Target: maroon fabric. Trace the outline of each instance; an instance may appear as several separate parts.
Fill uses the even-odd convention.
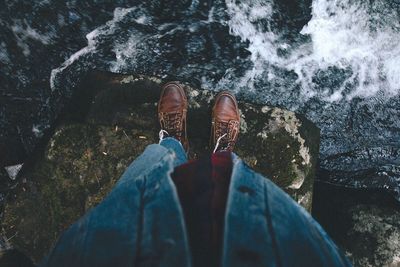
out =
[[[224,222],[225,212],[231,174],[232,172],[232,161],[230,152],[218,152],[209,157],[189,162],[176,168],[172,174],[172,178],[176,186],[180,202],[182,206],[190,244],[194,266],[218,266],[221,258]]]

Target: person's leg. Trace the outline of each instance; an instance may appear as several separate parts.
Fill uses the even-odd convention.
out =
[[[160,139],[163,139],[165,137],[172,137],[179,141],[182,145],[185,151],[189,151],[189,143],[187,135],[186,126],[188,103],[185,91],[182,85],[177,82],[169,82],[162,88],[161,93],[160,99],[158,105],[158,117],[161,129],[160,134]]]
[[[167,148],[175,153],[179,165],[184,163],[187,161],[187,157],[186,153],[189,148],[189,142],[187,137],[186,124],[186,120],[188,105],[186,94],[182,86],[177,82],[168,82],[162,89],[160,99],[158,105],[158,116],[161,130],[159,134],[160,140],[159,144]]]
[[[313,217],[302,207],[280,188],[271,181],[259,175],[260,179],[264,178],[265,190],[266,215],[271,234],[275,240],[274,245],[277,257],[280,258],[280,263],[284,266],[310,266],[314,263],[314,266],[351,266],[350,262],[325,231]]]
[[[128,266],[141,262],[154,260],[145,256],[148,251],[144,251],[147,243],[141,239],[150,240],[155,237],[148,234],[149,228],[153,228],[161,235],[166,235],[165,239],[173,239],[176,244],[174,248],[185,250],[182,216],[172,182],[169,178],[174,166],[181,162],[173,151],[157,144],[148,146],[144,152],[130,165],[104,200],[94,208],[89,211],[80,219],[69,227],[62,235],[41,266]],[[155,218],[168,218],[163,222]],[[153,246],[159,246],[157,238]]]
[[[176,158],[174,162],[174,167],[181,165],[187,162],[187,155],[181,143],[176,139],[171,137],[167,137],[160,140],[159,144],[164,147],[168,149],[174,153]]]
[[[214,148],[213,153],[220,151],[228,151],[232,152],[234,148],[237,141],[240,129],[240,112],[238,106],[237,100],[233,94],[227,91],[223,91],[216,96],[215,102],[212,111],[212,118],[210,142]]]
[[[103,201],[65,231],[41,266],[118,266],[153,265],[158,262],[160,266],[189,266],[190,256],[188,250],[183,217],[176,192],[170,177],[173,168],[187,161],[185,150],[182,145],[188,146],[188,141],[186,135],[186,117],[187,101],[182,88],[177,83],[169,83],[163,87],[160,99],[158,112],[161,128],[162,134],[159,145],[151,145],[130,165],[109,194]],[[168,248],[168,253],[163,252]]]
[[[257,173],[248,166],[237,156],[233,154],[233,168],[225,218],[223,266],[233,267],[240,266],[352,266],[349,262],[323,229],[311,216],[308,212],[292,199],[289,195],[267,178]]]

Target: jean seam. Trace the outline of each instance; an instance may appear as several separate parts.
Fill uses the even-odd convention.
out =
[[[263,180],[262,180],[265,202],[265,210],[268,229],[271,239],[272,244],[273,252],[275,255],[276,261],[276,265],[280,267],[281,266],[283,266],[282,263],[281,257],[280,257],[276,238],[272,223],[272,219],[271,214],[269,207],[268,200],[268,196],[267,183]],[[257,177],[258,178],[266,179],[264,177]],[[253,175],[257,176],[258,174]]]

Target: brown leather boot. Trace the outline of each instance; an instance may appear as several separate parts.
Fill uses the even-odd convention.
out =
[[[169,82],[164,85],[161,91],[160,99],[158,105],[158,113],[159,121],[161,128],[164,137],[172,137],[180,141],[186,151],[188,151],[189,147],[186,130],[186,119],[188,103],[186,95],[182,86],[177,82]]]
[[[228,151],[232,152],[236,143],[238,137],[240,126],[240,118],[238,105],[235,96],[229,92],[223,91],[217,95],[214,106],[212,112],[211,140],[210,144],[214,147],[214,153],[218,151]]]

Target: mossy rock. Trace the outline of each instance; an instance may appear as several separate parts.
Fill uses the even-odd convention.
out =
[[[18,248],[38,262],[52,246],[61,232],[89,209],[101,201],[110,190],[131,161],[141,154],[147,145],[158,142],[157,101],[159,96],[161,80],[142,76],[96,73],[83,82],[61,122],[49,139],[41,153],[37,153],[32,165],[26,168],[18,178],[20,182],[6,205],[2,225],[3,236],[7,237],[12,246]],[[242,120],[241,131],[235,152],[249,165],[275,182],[308,210],[311,210],[313,186],[319,147],[319,129],[305,118],[289,111],[274,107],[263,106],[239,101]],[[210,153],[209,142],[211,107],[215,92],[204,90],[197,90],[185,85],[189,101],[190,109],[188,113],[188,134],[191,146],[190,157],[197,158]]]
[[[314,216],[335,242],[347,256],[354,267],[379,266],[386,266],[395,267],[400,266],[400,206],[398,202],[384,191],[367,189],[363,190],[333,186],[325,183],[316,183],[315,188],[313,211]]]

